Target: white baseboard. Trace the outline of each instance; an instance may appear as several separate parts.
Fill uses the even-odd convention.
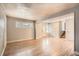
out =
[[[5,45],[1,55],[2,57],[4,53],[6,48],[6,45]]]
[[[9,41],[6,43],[12,43],[21,41],[28,40],[26,39],[21,39],[23,40],[17,40]],[[32,39],[27,39],[30,40],[34,40]]]
[[[3,56],[4,53],[6,48],[7,42],[5,39],[4,46],[1,56]]]

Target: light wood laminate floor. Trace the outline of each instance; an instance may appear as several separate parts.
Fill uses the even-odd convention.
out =
[[[18,42],[12,43],[7,44],[6,50],[5,51],[4,56],[62,56],[69,55],[69,56],[74,54],[74,44],[72,40],[68,40],[61,38],[62,39],[58,38],[46,37],[43,37],[43,38],[35,40],[27,40]]]

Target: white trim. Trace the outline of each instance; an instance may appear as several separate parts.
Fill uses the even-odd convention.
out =
[[[22,41],[27,40],[27,39],[24,39],[20,40],[15,40],[9,41],[6,43],[12,43]],[[32,39],[28,39],[29,40],[34,40]]]
[[[2,57],[6,48],[6,44],[5,44],[1,55]]]

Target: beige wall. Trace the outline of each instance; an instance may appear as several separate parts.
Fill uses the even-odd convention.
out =
[[[42,35],[43,29],[42,31],[43,26],[42,28],[42,23],[36,23],[36,39],[39,39]]]
[[[32,28],[28,29],[22,28],[16,28],[16,22],[23,22],[27,23],[28,22],[33,24],[33,22],[32,21],[28,21],[24,19],[20,19],[11,17],[7,17],[7,36],[8,42],[14,42],[22,40],[28,40],[33,39],[33,33],[34,29],[33,31],[33,25]]]
[[[68,16],[70,17],[67,17],[66,24],[66,39],[71,40],[75,41],[74,40],[74,14],[73,13]]]
[[[37,22],[36,25],[36,39],[38,39],[44,36],[45,36],[43,29],[44,23],[42,22]]]
[[[54,38],[58,37],[59,39],[59,26],[60,22],[58,20],[57,22],[53,22],[52,25],[52,34]]]

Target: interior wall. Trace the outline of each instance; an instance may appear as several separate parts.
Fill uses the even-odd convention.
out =
[[[75,29],[74,27],[75,33],[75,51],[78,52],[79,52],[79,7],[78,7],[75,12]],[[78,55],[79,55],[79,54],[78,53]]]
[[[44,23],[42,22],[36,22],[36,39],[43,38],[41,37],[45,36],[43,29]]]
[[[53,22],[52,25],[52,30],[53,32],[52,33],[54,38],[59,38],[59,26],[60,22],[58,20],[57,22]]]
[[[35,38],[33,37],[34,35],[33,30],[34,32],[33,27],[32,25],[32,28],[16,28],[16,22],[21,22],[28,23],[32,23],[33,25],[33,21],[28,21],[24,19],[22,19],[11,17],[7,17],[7,36],[8,42],[14,42],[24,40],[29,40]]]
[[[6,45],[6,17],[3,11],[3,9],[1,5],[0,6],[0,55],[3,55]]]
[[[73,13],[71,14],[70,14],[67,18],[65,22],[66,22],[66,39],[71,40],[73,40],[74,43],[74,13]]]

